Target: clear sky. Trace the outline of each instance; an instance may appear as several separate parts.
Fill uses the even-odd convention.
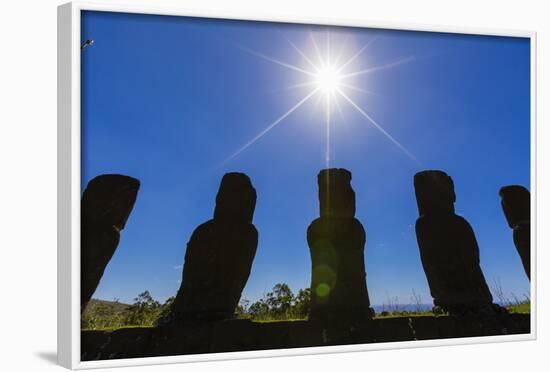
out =
[[[481,265],[490,288],[498,280],[507,296],[529,294],[529,285],[500,206],[499,187],[518,183],[530,189],[530,52],[529,39],[234,21],[85,11],[82,18],[82,38],[96,41],[82,52],[82,187],[98,174],[117,173],[133,176],[142,181],[138,198],[115,253],[93,297],[129,301],[146,289],[161,302],[178,291],[186,244],[194,229],[213,216],[216,192],[224,172],[241,171],[250,177],[258,195],[254,223],[260,233],[258,249],[243,296],[254,301],[278,282],[287,282],[293,290],[309,286],[311,261],[305,235],[308,225],[318,216],[317,173],[328,165],[351,170],[357,202],[357,216],[367,231],[365,262],[371,303],[378,305],[390,302],[409,303],[413,289],[426,304],[431,302],[413,228],[418,215],[413,186],[413,174],[424,169],[443,169],[455,180],[456,210],[472,224],[480,247]],[[338,80],[338,89],[329,101],[323,89],[310,96],[321,75],[304,73],[327,62],[343,70],[337,77],[329,68],[328,80]],[[277,120],[309,95],[308,99],[281,120]],[[327,115],[330,120],[327,158]]]

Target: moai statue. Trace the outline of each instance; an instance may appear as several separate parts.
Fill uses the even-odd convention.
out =
[[[525,187],[517,185],[506,186],[501,188],[499,194],[502,199],[502,208],[509,225],[513,230],[513,237],[514,243],[519,254],[526,274],[530,280],[530,193]]]
[[[135,203],[140,185],[139,180],[127,176],[115,174],[99,175],[90,181],[83,193],[81,204],[81,312],[83,311],[97,287],[108,263],[112,257],[118,245],[120,238],[120,231],[123,230]]]
[[[191,323],[215,321],[232,318],[250,273],[258,242],[258,232],[252,223],[256,200],[256,192],[248,176],[242,173],[226,173],[222,179],[216,199],[214,218],[199,226],[193,233],[187,245],[182,277],[182,282],[168,319],[160,323],[176,322]]]
[[[417,173],[414,178],[414,185],[420,217],[416,221],[416,233],[421,259],[427,278],[434,304],[453,315],[491,315],[500,308],[492,303],[492,296],[480,267],[479,250],[475,235],[469,223],[462,217],[455,214],[454,205],[456,198],[452,178],[442,171],[430,170]]]
[[[313,221],[307,230],[307,239],[312,259],[310,320],[319,320],[327,323],[339,321],[354,323],[370,319],[374,313],[371,308],[366,283],[366,276],[364,260],[364,248],[366,240],[365,230],[359,221],[355,217],[355,193],[350,184],[352,175],[347,169],[323,169],[318,176],[320,211],[320,217]]]

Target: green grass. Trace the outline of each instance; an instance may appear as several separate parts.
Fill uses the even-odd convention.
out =
[[[252,322],[257,323],[266,323],[285,322],[305,321],[308,319],[306,318],[289,318],[287,319],[252,319]]]
[[[529,314],[530,312],[530,302],[524,301],[526,302],[522,302],[515,304],[510,305],[506,307],[510,313],[521,314]]]
[[[155,326],[149,325],[150,326],[138,325],[125,325],[123,326],[106,327],[96,328],[82,328],[81,331],[113,331],[123,329],[145,328],[155,328]]]
[[[431,317],[446,316],[446,314],[435,314],[431,311],[421,312],[396,311],[394,312],[389,312],[377,313],[374,318],[375,319],[406,318],[411,317]],[[250,320],[255,323],[268,323],[285,322],[306,321],[308,317],[291,318],[279,317],[275,318],[267,316],[259,318],[254,318],[248,314],[237,314],[235,318],[238,319],[243,319]],[[523,302],[521,303],[513,304],[506,306],[508,311],[513,314],[530,314],[530,302]],[[124,325],[126,326],[116,327],[82,328],[82,331],[91,331],[95,330],[108,331],[112,331],[121,329],[144,328],[154,328],[154,326],[134,325]]]
[[[128,312],[131,308],[130,305],[112,301],[107,301],[92,299],[88,305],[83,315],[82,331],[91,331],[95,330],[110,331],[121,329],[144,328],[153,328],[157,317],[161,315],[160,309],[146,319],[136,322],[128,322],[127,317]],[[235,319],[240,319],[249,320],[255,323],[266,323],[287,322],[304,321],[308,318],[302,314],[294,312],[284,314],[264,313],[260,314],[240,313],[235,314]],[[406,318],[413,317],[431,317],[446,316],[446,314],[437,312],[435,315],[432,311],[408,311],[400,310],[397,306],[389,310],[381,312],[375,314],[374,319]],[[530,314],[530,301],[526,300],[521,301],[517,300],[504,307],[512,314]]]
[[[392,312],[385,314],[379,313],[375,315],[374,319],[400,318],[405,317],[417,317],[428,316],[432,317],[441,316],[444,314],[438,315],[437,315],[430,311],[431,312]]]

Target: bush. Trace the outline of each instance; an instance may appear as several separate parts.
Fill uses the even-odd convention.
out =
[[[278,320],[305,319],[309,311],[310,303],[310,288],[300,289],[295,296],[292,291],[286,283],[278,283],[273,287],[272,291],[265,294],[262,298],[248,306],[249,301],[245,299],[241,301],[240,305],[237,309],[238,316],[242,318],[245,314],[254,320],[261,321]]]
[[[82,315],[81,324],[81,329],[95,330],[106,329],[114,329],[126,327],[148,327],[155,326],[160,318],[168,313],[175,297],[168,298],[164,304],[160,304],[158,301],[154,300],[149,291],[145,291],[134,298],[133,304],[129,305],[119,303],[117,299],[113,302],[92,299]]]

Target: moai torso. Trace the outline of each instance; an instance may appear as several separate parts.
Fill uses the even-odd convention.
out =
[[[365,230],[359,221],[354,218],[355,212],[355,194],[350,184],[351,180],[351,173],[344,169],[327,169],[320,172],[318,177],[320,209],[321,217],[313,221],[307,232],[307,239],[310,250],[312,263],[310,320],[355,322],[365,320],[372,317],[366,282],[366,275],[364,261],[364,249],[366,238]]]
[[[127,176],[112,174],[98,176],[89,182],[82,196],[81,208],[81,311],[83,311],[96,289],[107,265],[114,253],[118,245],[120,237],[120,232],[124,227],[135,203],[140,185],[138,180]]]
[[[242,292],[250,274],[252,263],[257,249],[258,233],[252,222],[256,199],[256,192],[246,175],[239,173],[228,173],[223,177],[216,200],[216,207],[213,219],[199,226],[193,233],[187,245],[181,285],[172,308],[171,318],[177,321],[212,321],[232,318]]]
[[[490,292],[480,266],[478,245],[473,231],[469,223],[463,218],[454,213],[455,192],[452,179],[442,171],[425,171],[416,174],[414,180],[415,191],[420,215],[416,223],[416,233],[421,259],[435,305],[441,307],[452,314],[462,315],[469,314],[475,314],[493,311],[492,296]]]
[[[530,280],[530,194],[528,190],[522,186],[514,185],[502,187],[499,193],[502,199],[501,205],[509,226],[513,229],[513,238],[515,246],[520,256],[526,274]]]

